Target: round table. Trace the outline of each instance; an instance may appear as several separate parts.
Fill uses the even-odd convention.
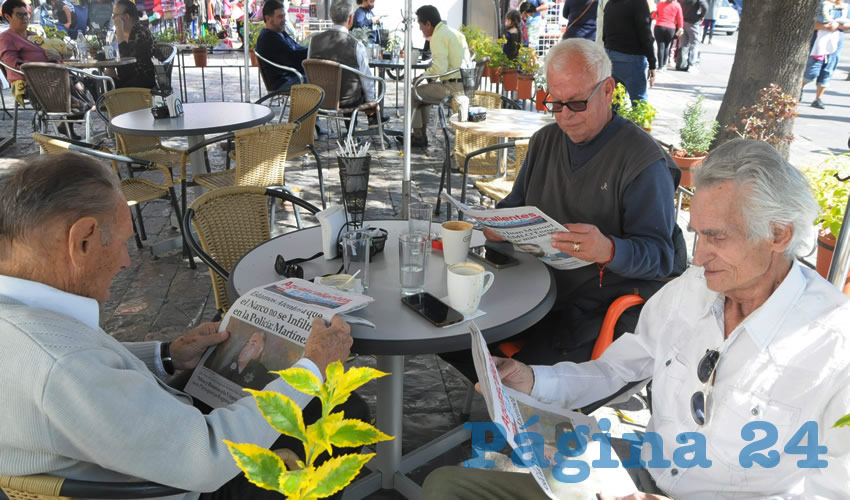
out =
[[[75,60],[64,60],[63,63],[69,66],[82,69],[103,68],[113,68],[136,63],[136,57],[123,57],[118,60],[113,59],[97,60],[91,58],[85,61]]]
[[[448,122],[453,129],[466,131],[479,135],[503,138],[522,138],[531,137],[538,129],[555,122],[551,114],[512,109],[486,109],[486,119],[478,122],[460,121],[457,115],[453,115]]]
[[[459,324],[439,329],[401,303],[398,258],[398,235],[407,231],[408,223],[403,220],[367,221],[367,225],[388,230],[388,238],[383,252],[375,256],[370,266],[370,284],[366,294],[376,299],[366,309],[352,313],[370,320],[376,325],[375,329],[352,324],[353,351],[363,354],[377,354],[377,368],[392,375],[377,380],[377,426],[396,439],[377,444],[378,472],[346,489],[346,498],[361,498],[380,488],[396,489],[409,498],[416,497],[419,487],[404,475],[468,438],[468,431],[458,428],[402,458],[402,416],[404,355],[444,352],[469,348],[471,337],[467,326]],[[494,284],[482,298],[480,308],[487,313],[474,320],[488,342],[496,342],[524,330],[538,321],[552,308],[556,294],[555,285],[547,266],[529,254],[518,252],[513,255],[520,260],[520,265],[499,270],[485,264],[485,268],[495,274]],[[311,256],[322,247],[321,229],[317,226],[288,233],[263,243],[242,257],[233,268],[228,283],[229,293],[234,297],[258,286],[282,279],[272,268],[278,253],[288,259]],[[446,297],[446,268],[440,251],[433,250],[426,264],[425,290],[439,298]],[[326,260],[321,258],[302,264],[305,279],[336,272],[341,264],[341,259]],[[484,240],[482,233],[475,231],[471,245],[483,244]],[[432,223],[432,230],[438,230],[440,224]]]

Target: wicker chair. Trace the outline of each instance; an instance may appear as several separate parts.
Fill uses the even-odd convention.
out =
[[[513,143],[506,143],[505,147],[514,147],[515,155],[515,160],[512,167],[508,170],[514,173],[505,177],[488,178],[476,180],[474,184],[481,194],[497,202],[505,198],[511,191],[515,182],[517,173],[521,167],[527,155],[529,140],[527,139],[518,140]]]
[[[229,308],[234,298],[227,294],[227,283],[229,273],[241,257],[261,243],[271,238],[269,206],[269,197],[287,201],[304,208],[314,214],[320,209],[286,191],[257,187],[243,186],[218,189],[205,193],[195,200],[185,212],[183,223],[187,242],[192,251],[208,264],[218,311],[223,313]],[[188,228],[194,227],[198,240]],[[273,263],[269,262],[270,271]]]
[[[466,182],[468,175],[496,175],[498,171],[499,150],[513,147],[515,143],[501,143],[505,147],[493,147],[500,145],[499,138],[481,135],[461,130],[455,131],[455,142],[453,148],[449,147],[452,130],[448,123],[449,116],[459,110],[453,95],[443,99],[438,107],[438,114],[446,146],[440,182],[435,209],[435,215],[440,213],[440,195],[445,185],[447,192],[451,193],[451,157],[453,156],[458,169],[463,173],[462,194],[462,201],[465,201]],[[499,94],[486,91],[476,91],[470,105],[496,109],[506,108],[521,109],[519,104]],[[515,176],[527,152],[527,142],[518,144],[516,153],[518,161],[508,168],[508,176]]]
[[[26,110],[34,110],[31,100],[27,97],[24,98],[23,106],[15,99],[13,97],[14,105],[14,109],[12,117],[13,119],[13,127],[12,142],[16,141],[19,109]],[[0,70],[2,70],[8,82],[10,72],[11,73],[16,73],[22,75],[24,74],[20,71],[13,68],[0,61]],[[6,108],[5,99],[3,96],[3,110],[8,114]],[[35,131],[35,116],[33,116],[33,128]],[[0,98],[4,95],[0,92]]]
[[[311,153],[316,162],[320,191],[322,209],[326,208],[326,194],[320,158],[315,147],[315,128],[318,117],[318,111],[321,104],[324,100],[325,93],[320,86],[309,84],[302,84],[291,87],[291,106],[289,117],[289,123],[299,122],[300,126],[293,134],[287,152],[286,161],[292,160]]]
[[[333,61],[318,59],[305,59],[302,63],[309,83],[316,84],[324,90],[325,98],[319,110],[319,114],[336,123],[349,121],[347,138],[352,138],[357,112],[374,110],[376,114],[378,131],[381,149],[385,150],[382,115],[379,103],[383,102],[386,85],[385,81],[381,78],[362,73],[357,69]],[[376,81],[377,88],[375,101],[363,103],[355,107],[347,108],[340,107],[342,74],[347,71],[355,74],[359,77]],[[343,116],[350,113],[350,117]]]
[[[85,140],[89,143],[92,139],[92,132],[91,115],[95,108],[73,109],[70,90],[71,82],[70,75],[73,73],[84,79],[96,80],[114,89],[114,83],[110,77],[93,75],[78,69],[54,63],[23,63],[21,69],[27,81],[28,93],[37,105],[35,123],[39,124],[38,128],[40,132],[45,132],[48,125],[53,124],[54,132],[58,134],[55,123],[85,123]]]
[[[129,499],[154,498],[185,493],[183,490],[151,482],[137,482],[125,483],[86,481],[70,479],[47,475],[9,476],[0,474],[0,489],[12,500],[70,500],[76,498],[114,498]]]
[[[264,64],[280,69],[288,73],[291,73],[298,77],[300,83],[304,84],[305,78],[297,69],[276,63],[264,57],[255,49],[254,54],[259,61],[258,70],[268,93],[274,93],[276,97],[282,100],[281,110],[278,121],[281,122],[290,94],[290,88],[284,89],[278,89],[270,88],[268,80],[263,68]]]
[[[142,240],[147,240],[142,217],[141,204],[161,198],[168,198],[175,213],[179,219],[181,212],[177,203],[171,171],[166,168],[149,161],[117,155],[97,148],[90,144],[71,140],[61,137],[55,137],[34,133],[33,138],[46,154],[56,154],[72,151],[83,153],[104,160],[111,161],[114,171],[120,176],[118,161],[139,166],[149,170],[159,170],[163,175],[165,180],[163,184],[158,184],[143,178],[133,178],[121,179],[121,190],[129,206],[134,207],[136,212],[136,216],[133,222],[136,244],[138,248],[142,248]]]
[[[182,166],[182,150],[168,147],[162,145],[159,137],[151,136],[138,136],[115,133],[116,153],[151,162],[173,169]],[[152,107],[152,97],[149,89],[141,88],[124,88],[112,90],[100,96],[95,109],[107,123],[116,116],[129,112]],[[105,107],[109,117],[103,115],[101,110]]]

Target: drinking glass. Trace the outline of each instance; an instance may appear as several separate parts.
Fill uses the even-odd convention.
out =
[[[430,252],[431,244],[431,219],[433,211],[433,206],[429,203],[421,202],[419,203],[411,203],[408,208],[408,232],[414,234],[421,234],[427,239],[426,246],[426,252]]]
[[[399,236],[399,257],[401,290],[403,295],[410,295],[422,292],[424,291],[426,257],[427,257],[426,248],[427,240],[425,236],[419,233],[404,233]]]
[[[342,235],[343,257],[343,272],[350,275],[359,274],[352,280],[354,284],[353,288],[356,293],[362,293],[366,291],[369,285],[371,236],[370,231],[361,229],[347,232]]]

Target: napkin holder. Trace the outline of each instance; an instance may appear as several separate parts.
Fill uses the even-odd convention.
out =
[[[478,122],[486,120],[486,108],[478,106],[474,106],[469,108],[468,115],[468,121],[473,122]]]
[[[338,257],[338,248],[337,243],[339,234],[346,223],[346,215],[343,207],[339,205],[334,205],[316,213],[316,218],[320,221],[322,232],[322,248],[325,260],[330,260]]]

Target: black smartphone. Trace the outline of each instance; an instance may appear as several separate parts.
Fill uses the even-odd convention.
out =
[[[401,299],[404,304],[410,307],[438,327],[442,327],[463,321],[463,315],[427,292],[423,292],[406,296]]]
[[[498,269],[500,269],[514,266],[519,264],[519,260],[511,255],[495,248],[491,246],[483,245],[478,245],[480,246],[471,247],[469,251],[469,257],[488,264]]]

